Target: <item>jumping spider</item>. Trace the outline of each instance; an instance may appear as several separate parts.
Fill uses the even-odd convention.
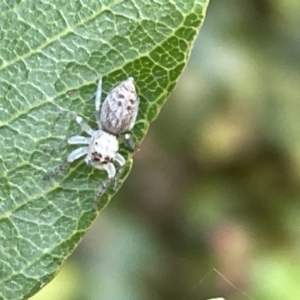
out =
[[[85,155],[85,162],[89,165],[97,169],[103,169],[107,171],[109,179],[115,178],[116,170],[113,162],[115,161],[121,166],[125,166],[125,158],[118,152],[119,146],[117,136],[131,131],[135,123],[138,111],[139,101],[134,84],[134,79],[131,77],[121,83],[109,92],[101,107],[102,76],[98,83],[95,100],[96,117],[98,126],[98,130],[91,129],[89,125],[83,121],[82,117],[76,115],[76,121],[81,127],[91,137],[77,136],[73,136],[68,139],[68,144],[77,144],[88,145],[74,150],[68,156],[67,161],[71,162]],[[127,133],[124,138],[130,138]]]

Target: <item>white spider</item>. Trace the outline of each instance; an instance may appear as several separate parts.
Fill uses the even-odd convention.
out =
[[[112,90],[108,94],[101,107],[101,100],[102,78],[99,79],[95,100],[96,117],[98,125],[98,130],[91,129],[89,125],[83,121],[82,117],[76,115],[76,121],[81,127],[91,137],[77,136],[69,137],[68,144],[81,144],[88,145],[74,150],[68,156],[67,161],[71,162],[85,155],[85,162],[93,167],[97,169],[103,169],[107,171],[109,179],[114,178],[116,174],[116,170],[113,162],[116,161],[122,167],[125,163],[125,158],[118,152],[119,144],[117,137],[120,134],[130,132],[134,125],[136,120],[138,110],[139,102],[134,84],[134,79],[131,77],[122,82]]]

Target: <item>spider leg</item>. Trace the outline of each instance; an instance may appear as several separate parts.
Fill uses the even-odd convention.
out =
[[[83,117],[77,116],[76,115],[76,119],[75,119],[77,123],[81,126],[82,130],[89,134],[90,135],[92,135],[94,131],[95,130],[92,130],[90,126],[81,118]]]
[[[60,142],[56,143],[54,143],[51,145],[44,147],[42,150],[45,152],[60,151],[61,149],[66,147],[67,145],[67,139],[65,139]]]
[[[104,169],[107,171],[108,175],[108,177],[98,189],[93,205],[93,208],[96,209],[102,197],[113,180],[115,181],[113,189],[114,188],[115,189],[117,185],[116,176],[116,171],[115,167],[113,163],[109,163],[105,165],[98,166],[99,169]],[[118,152],[115,158],[115,159],[121,166],[125,164],[125,160]]]
[[[131,133],[125,133],[124,135],[120,135],[119,137],[119,141],[122,142],[124,142],[126,146],[132,150],[133,151],[135,150],[136,146],[133,136]]]
[[[95,99],[95,106],[96,120],[98,124],[99,129],[101,129],[100,115],[101,103],[102,85],[102,77],[100,77],[98,82],[96,94]]]
[[[90,138],[89,138],[82,136],[72,136],[72,137],[68,139],[68,144],[89,144],[90,142]]]
[[[122,154],[117,153],[114,159],[116,161],[117,161],[120,166],[124,166],[126,162],[125,158],[121,155]]]
[[[101,198],[106,191],[110,184],[112,179],[114,178],[116,174],[116,170],[114,165],[113,163],[109,163],[107,164],[95,165],[91,164],[97,169],[102,170],[106,170],[107,174],[108,174],[108,178],[105,179],[99,187],[93,204],[93,208],[96,209],[97,209],[97,207]]]
[[[114,163],[109,163],[105,165],[103,165],[103,169],[105,169],[107,171],[109,179],[110,179],[114,178],[116,174],[116,170],[114,165],[112,164]]]
[[[62,163],[55,167],[51,170],[49,171],[44,175],[43,180],[47,181],[51,179],[53,177],[59,175],[63,172],[66,171],[69,165],[69,162],[67,160],[63,160]]]
[[[77,159],[88,153],[88,147],[82,147],[78,148],[72,151],[68,156],[67,160],[68,162],[72,162]]]
[[[111,163],[105,164],[96,164],[92,162],[87,158],[86,161],[86,163],[90,164],[93,167],[99,170],[106,170],[106,171],[108,174],[109,179],[110,179],[114,178],[116,174],[116,170],[114,164],[110,162]]]
[[[109,185],[111,181],[110,177],[109,179],[108,177],[98,188],[94,201],[93,205],[93,209],[95,209],[96,210],[102,197],[106,191],[109,186]]]

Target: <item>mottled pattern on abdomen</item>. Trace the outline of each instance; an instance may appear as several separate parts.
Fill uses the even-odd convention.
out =
[[[138,102],[136,90],[133,81],[134,81],[132,77],[130,77],[112,90],[107,96],[102,105],[101,110],[100,117],[102,129],[108,132],[116,135],[122,133],[126,132],[131,130],[131,124],[135,121]]]

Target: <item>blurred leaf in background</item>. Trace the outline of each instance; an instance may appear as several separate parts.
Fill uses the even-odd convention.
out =
[[[113,86],[130,76],[134,78],[140,100],[137,121],[132,131],[137,147],[142,141],[152,121],[156,118],[187,62],[192,45],[203,21],[209,0],[175,1],[160,0],[154,1],[135,0],[115,1],[100,0],[62,1],[7,1],[0,3],[0,92],[1,96],[0,111],[0,300],[27,299],[47,284],[55,275],[64,261],[72,252],[97,216],[106,206],[127,177],[132,165],[132,150],[123,143],[119,149],[127,161],[125,167],[119,169],[115,181],[107,183],[107,173],[92,169],[79,159],[70,166],[65,160],[73,147],[66,146],[68,137],[78,135],[80,130],[74,120],[74,112],[80,115],[95,129],[94,110],[94,99],[97,80],[103,76],[104,97]],[[94,207],[98,186],[103,186],[104,194]],[[126,283],[119,285],[121,292],[126,292]],[[110,280],[101,282],[105,288],[110,285]],[[138,261],[138,257],[133,255],[128,261]],[[126,237],[127,230],[121,234]],[[118,262],[114,256],[113,263]]]

